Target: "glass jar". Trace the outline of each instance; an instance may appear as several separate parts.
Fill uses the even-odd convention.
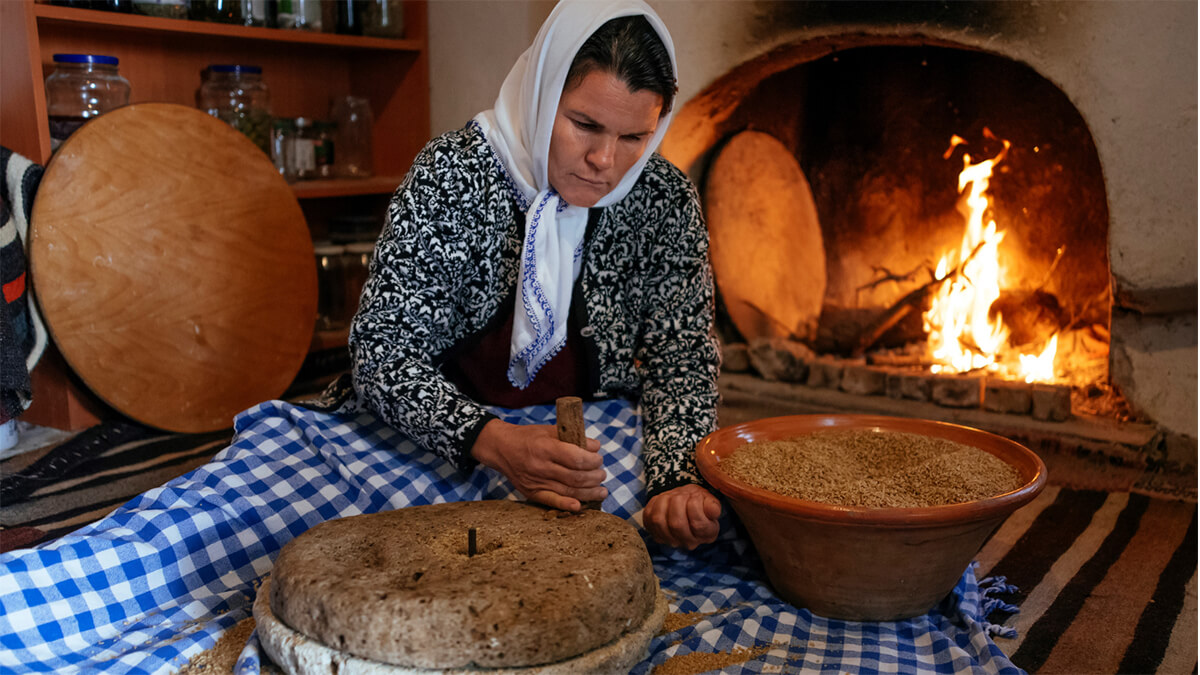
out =
[[[114,12],[129,13],[133,12],[133,5],[132,0],[49,0],[48,4],[54,5]]]
[[[329,178],[333,176],[333,165],[336,157],[334,135],[335,126],[331,122],[318,121],[313,124],[316,132],[315,151],[315,159],[317,178]]]
[[[206,71],[198,96],[199,108],[239,130],[266,153],[270,155],[269,140],[271,120],[269,89],[262,80],[260,67],[244,65],[211,65]]]
[[[190,0],[188,18],[194,20],[210,21],[219,23],[244,24],[244,11],[243,0]]]
[[[292,167],[297,180],[310,180],[318,177],[316,152],[317,154],[318,134],[313,119],[300,117],[294,120],[295,131],[291,145]]]
[[[326,1],[320,3],[322,12],[322,26],[323,32],[330,33],[336,33],[338,26],[338,9],[335,3]]]
[[[336,10],[336,33],[362,35],[362,14],[365,8],[365,0],[332,0]]]
[[[362,12],[362,29],[363,35],[388,38],[402,38],[404,34],[404,25],[403,0],[367,0]]]
[[[186,19],[188,15],[188,0],[134,0],[133,5],[134,13],[163,18]]]
[[[112,56],[89,54],[54,54],[55,70],[46,78],[45,86],[52,150],[57,149],[61,142],[90,119],[129,103],[131,90],[130,83],[118,73],[119,59]]]
[[[290,29],[307,30],[319,32],[323,30],[323,15],[320,0],[278,0],[277,7],[277,27],[284,29]]]
[[[344,247],[334,245],[328,242],[315,242],[314,249],[317,268],[318,290],[318,302],[316,322],[316,330],[335,330],[345,325],[346,307],[346,292],[344,270]]]
[[[336,129],[334,136],[337,153],[334,169],[334,174],[339,177],[368,177],[372,175],[373,167],[372,149],[373,145],[373,116],[369,102],[366,98],[348,96],[335,100],[331,113]]]
[[[345,245],[343,257],[344,262],[345,306],[344,322],[350,322],[357,311],[362,291],[367,279],[375,247],[375,242],[358,242]]]
[[[243,24],[249,26],[273,28],[277,26],[277,0],[242,0]]]
[[[273,120],[270,145],[271,151],[271,157],[277,171],[289,182],[296,181],[296,176],[292,154],[295,132],[295,125],[292,119],[281,118]]]

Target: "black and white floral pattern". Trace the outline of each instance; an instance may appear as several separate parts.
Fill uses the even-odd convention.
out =
[[[404,434],[459,467],[471,466],[470,447],[492,414],[457,390],[439,369],[468,338],[492,327],[515,291],[525,218],[506,176],[477,127],[470,125],[432,140],[419,155],[392,200],[350,336],[357,400]],[[715,428],[719,353],[712,331],[713,289],[706,229],[695,188],[681,171],[659,156],[654,156],[625,200],[604,209],[593,209],[585,239],[583,267],[575,288],[571,312],[579,314],[593,397],[625,397],[640,402],[643,419],[643,456],[650,496],[685,483],[701,483],[693,458],[694,444]]]

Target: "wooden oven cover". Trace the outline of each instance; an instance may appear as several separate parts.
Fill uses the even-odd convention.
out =
[[[265,154],[238,131],[199,110],[176,104],[145,103],[123,107],[90,121],[68,138],[50,160],[34,201],[29,249],[33,291],[50,333],[71,368],[98,397],[130,418],[165,430],[194,433],[229,428],[237,412],[283,393],[297,374],[311,344],[317,300],[316,272],[310,235],[296,197]]]
[[[806,341],[815,337],[826,287],[825,248],[813,196],[808,183],[793,153],[774,137],[758,131],[743,131],[730,138],[718,153],[706,176],[705,207],[710,236],[710,251],[716,283],[731,319],[747,342],[761,337],[784,337]]]

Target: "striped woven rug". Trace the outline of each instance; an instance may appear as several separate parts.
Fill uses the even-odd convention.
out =
[[[1021,609],[1003,622],[1017,629],[1016,639],[996,638],[996,643],[1025,671],[1040,673],[1160,673],[1168,675],[1197,673],[1197,561],[1195,476],[1184,476],[1183,488],[1155,489],[1162,481],[1106,469],[1099,473],[1047,458],[1051,483],[1037,499],[1010,517],[979,553],[979,576],[1002,576],[1019,590],[1004,599]],[[100,518],[130,498],[201,465],[229,443],[231,430],[196,435],[164,434],[130,422],[107,422],[59,444],[0,461],[0,552],[53,539]]]
[[[1133,493],[1072,489],[1051,484],[1034,501],[1011,516],[978,554],[980,576],[999,575],[1020,590],[1007,600],[1021,609],[1003,623],[1017,629],[1016,639],[996,638],[996,642],[1020,668],[1036,673],[1195,673],[1197,660],[1197,578],[1196,504]]]
[[[0,463],[0,552],[29,546],[61,536],[101,518],[136,495],[158,486],[205,463],[217,452],[229,444],[233,429],[203,434],[169,434],[127,421],[103,423],[84,431],[64,442],[14,456]]]

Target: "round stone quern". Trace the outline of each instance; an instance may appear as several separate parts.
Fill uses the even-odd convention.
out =
[[[380,663],[423,669],[516,668],[558,662],[595,650],[642,626],[655,610],[660,593],[649,555],[635,527],[616,516],[597,511],[569,514],[513,501],[481,501],[410,507],[383,513],[348,517],[319,524],[285,546],[275,562],[269,585],[270,611],[291,629],[335,650]],[[476,555],[468,555],[468,529],[476,529]]]

